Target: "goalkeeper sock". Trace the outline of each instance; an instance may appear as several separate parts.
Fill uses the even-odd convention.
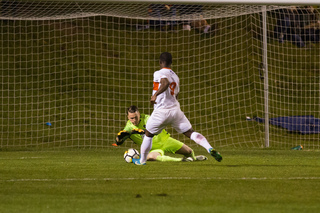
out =
[[[195,142],[203,147],[209,152],[209,149],[212,148],[212,147],[207,140],[203,135],[197,132],[193,132],[190,137],[191,140],[195,141]]]
[[[182,161],[182,158],[176,158],[168,156],[163,156],[159,155],[159,157],[158,155],[156,159],[157,161],[166,162],[173,162]]]
[[[152,145],[152,141],[153,137],[151,137],[145,136],[141,145],[140,150],[140,162],[141,164],[146,163],[147,159],[147,156],[149,152],[151,149]]]

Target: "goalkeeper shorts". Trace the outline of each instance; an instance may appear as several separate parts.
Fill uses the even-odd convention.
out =
[[[171,137],[170,137],[165,141],[163,143],[163,141],[156,143],[158,142],[153,142],[152,147],[150,152],[159,152],[163,157],[164,153],[172,153],[174,153],[173,154],[177,152],[177,151],[181,149],[184,144],[181,142]]]

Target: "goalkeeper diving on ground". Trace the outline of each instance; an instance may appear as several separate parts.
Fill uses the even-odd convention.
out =
[[[171,137],[169,133],[165,130],[162,130],[162,132],[154,137],[151,150],[147,156],[147,161],[184,161],[188,162],[195,161],[202,161],[207,160],[207,156],[201,155],[195,156],[194,151],[189,147],[183,143]],[[129,138],[135,143],[141,146],[143,140],[145,127],[148,120],[150,116],[139,112],[138,108],[134,105],[127,108],[127,114],[128,120],[126,125],[123,130],[118,133],[116,139],[116,144],[119,145],[123,144],[124,141]],[[180,154],[184,156],[181,158],[173,157],[165,155],[166,153]]]

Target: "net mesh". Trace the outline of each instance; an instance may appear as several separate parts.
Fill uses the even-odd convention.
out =
[[[1,33],[0,50],[0,80],[1,84],[0,117],[0,148],[11,149],[77,147],[111,147],[117,132],[123,129],[126,123],[126,108],[132,105],[137,105],[142,113],[150,114],[152,109],[149,103],[152,88],[153,72],[159,69],[158,59],[161,52],[167,51],[173,54],[173,70],[179,75],[181,83],[181,92],[179,96],[181,107],[192,124],[194,129],[204,135],[214,147],[230,146],[241,147],[264,147],[264,123],[255,122],[264,117],[264,79],[261,18],[263,6],[251,5],[171,5],[93,2],[25,1],[1,1],[0,29]],[[309,8],[302,7],[298,8],[275,6],[266,6],[267,15],[269,98],[269,117],[312,115],[319,119],[319,49],[317,8],[311,13]],[[319,149],[319,135],[293,132],[275,125],[270,125],[270,147],[290,147],[301,144],[308,148]],[[176,133],[172,128],[167,128],[173,137],[191,146],[196,145],[184,136]],[[287,16],[292,19],[298,13],[299,26],[286,26]],[[307,29],[311,31],[311,35],[306,33]],[[133,145],[127,141],[126,146]]]

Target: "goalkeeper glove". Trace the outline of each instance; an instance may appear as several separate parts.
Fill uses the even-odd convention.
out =
[[[136,129],[132,129],[131,134],[141,134],[139,135],[145,134],[144,130],[135,128]]]
[[[124,141],[129,138],[131,134],[128,132],[124,130],[120,131],[117,135],[116,140],[116,144],[119,145],[123,144]]]
[[[132,135],[130,134],[141,134],[139,135],[145,134],[144,130],[135,128],[136,129],[132,129],[131,133],[130,133],[125,130],[120,131],[117,135],[116,140],[116,144],[119,145],[124,144],[122,143]]]

